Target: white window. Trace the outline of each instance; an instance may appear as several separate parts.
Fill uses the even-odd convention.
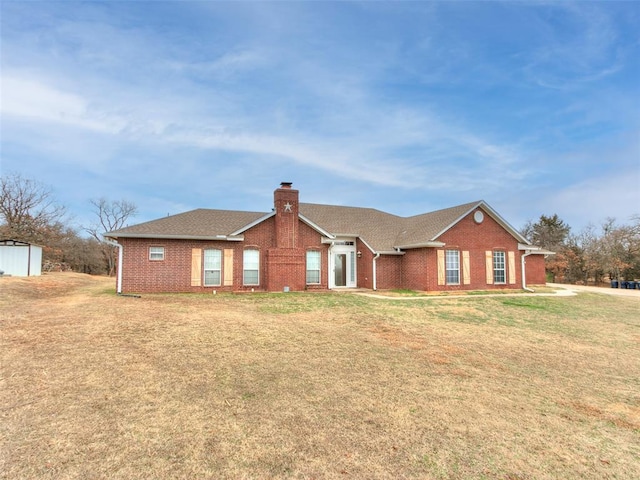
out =
[[[306,258],[306,284],[320,284],[320,277],[321,255],[319,251],[307,251]]]
[[[206,249],[204,252],[204,286],[221,286],[221,267],[222,259],[221,250],[211,249]]]
[[[164,247],[149,247],[149,260],[158,261],[164,260]]]
[[[493,272],[494,276],[493,278],[495,284],[506,284],[506,276],[505,251],[493,251]]]
[[[459,250],[446,250],[445,257],[446,279],[446,284],[455,285],[460,284],[460,271]]]
[[[259,285],[259,250],[244,250],[243,257],[243,285]]]

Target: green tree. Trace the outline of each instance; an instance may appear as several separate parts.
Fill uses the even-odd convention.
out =
[[[540,219],[536,222],[530,221],[526,223],[521,232],[531,243],[556,253],[546,258],[545,263],[545,268],[553,277],[554,281],[563,280],[571,261],[575,261],[576,251],[569,252],[567,241],[570,234],[570,227],[556,214],[551,216],[541,215]]]

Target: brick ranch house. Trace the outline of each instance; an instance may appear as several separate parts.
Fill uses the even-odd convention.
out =
[[[270,213],[199,209],[105,233],[105,237],[119,245],[117,293],[242,291],[293,291],[353,288],[435,291],[514,289],[545,283],[544,255],[552,253],[530,244],[483,200],[406,218],[368,208],[299,203],[299,192],[291,187],[291,183],[283,183],[274,191],[274,206]]]

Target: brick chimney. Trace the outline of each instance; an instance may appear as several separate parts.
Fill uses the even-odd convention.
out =
[[[291,187],[292,183],[284,182],[274,191],[275,227],[275,245],[267,250],[266,274],[267,280],[265,288],[270,291],[303,291],[306,283],[305,250],[301,245],[302,241],[299,237],[299,227],[298,210],[299,192]]]
[[[274,191],[274,206],[276,213],[276,244],[277,248],[297,248],[299,239],[298,236],[298,215],[299,191],[292,188],[292,182],[282,182],[279,188]]]

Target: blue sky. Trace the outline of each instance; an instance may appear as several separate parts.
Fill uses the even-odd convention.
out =
[[[281,181],[292,181],[303,202],[371,207],[407,216],[483,199],[515,227],[555,212],[577,232],[590,222],[598,224],[610,216],[625,224],[640,208],[640,2],[42,2],[1,2],[1,155],[0,174],[17,173],[49,185],[80,226],[93,222],[89,198],[125,199],[138,204],[136,223],[197,208],[270,211],[273,191]]]

